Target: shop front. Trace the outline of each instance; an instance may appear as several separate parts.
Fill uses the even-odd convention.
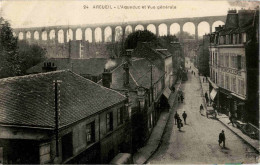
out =
[[[247,121],[246,120],[246,111],[245,107],[246,103],[246,99],[242,97],[237,95],[238,94],[232,93],[231,94],[233,99],[232,100],[232,108],[234,109],[232,109],[237,120],[239,120],[243,122]]]

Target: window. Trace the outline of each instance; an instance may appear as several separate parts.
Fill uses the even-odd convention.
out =
[[[223,55],[222,54],[220,55],[219,64],[221,66],[223,66]]]
[[[229,58],[228,53],[225,57],[225,67],[229,67]]]
[[[226,82],[226,89],[230,90],[230,85],[229,82],[230,84],[229,80],[229,76],[227,74],[225,78]]]
[[[218,84],[218,78],[217,80],[218,76],[217,78],[217,73],[216,71],[215,79],[215,83]]]
[[[246,36],[247,38],[246,33],[242,33],[242,41],[243,43],[246,42]]]
[[[241,69],[241,55],[238,55],[237,58],[237,68],[240,69]]]
[[[218,64],[218,55],[216,51],[215,53],[215,61],[216,67]]]
[[[122,108],[117,109],[117,124],[119,125],[123,123],[123,117],[124,107],[120,107]]]
[[[233,34],[233,44],[236,44],[236,34]]]
[[[242,34],[239,34],[239,42],[241,45],[242,41]]]
[[[236,43],[239,44],[240,44],[240,35],[238,33],[236,36]]]
[[[229,35],[226,35],[226,44],[229,44]]]
[[[234,56],[234,68],[237,68],[238,66],[237,60],[237,56]]]
[[[225,75],[221,74],[221,87],[224,87],[224,76]]]
[[[245,69],[246,65],[245,67],[245,57],[243,56],[241,56],[241,69]]]
[[[233,68],[237,68],[237,56],[233,55],[232,57],[231,55],[231,67]]]
[[[114,130],[113,129],[113,114],[114,113],[110,112],[106,114],[106,124],[107,132]]]
[[[95,141],[95,122],[94,121],[92,122],[91,123],[86,125],[86,132],[87,144],[92,143]]]
[[[239,86],[238,92],[239,94],[244,95],[244,80],[243,79],[239,79],[238,82],[238,88]]]
[[[238,91],[236,89],[236,78],[235,75],[232,79],[232,91],[234,92]]]

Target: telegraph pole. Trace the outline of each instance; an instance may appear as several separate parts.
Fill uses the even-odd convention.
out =
[[[152,101],[154,101],[153,90],[153,66],[154,66],[152,63],[150,66],[149,64],[151,71],[150,69],[151,75],[151,91],[152,97]]]
[[[63,81],[59,80],[54,80],[53,83],[54,87],[55,97],[54,101],[55,103],[55,131],[56,147],[56,157],[59,157],[59,138],[58,140],[59,136],[58,137],[59,132],[58,130],[59,128],[60,109],[60,90],[58,90],[58,86],[60,86],[60,83]]]

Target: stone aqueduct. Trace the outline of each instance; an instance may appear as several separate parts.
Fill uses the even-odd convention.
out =
[[[183,28],[184,24],[190,22],[194,24],[195,30],[195,39],[198,40],[198,25],[202,22],[206,22],[209,24],[210,32],[212,32],[212,27],[215,21],[222,21],[224,24],[226,20],[226,16],[207,16],[209,17],[204,17],[182,18],[168,19],[160,20],[140,21],[121,23],[114,23],[98,24],[76,25],[72,25],[68,26],[68,25],[53,26],[43,27],[21,28],[14,28],[14,34],[19,36],[21,40],[22,39],[31,40],[36,40],[35,34],[36,36],[38,32],[38,38],[36,39],[40,41],[45,40],[55,40],[55,42],[59,42],[57,37],[59,36],[58,32],[62,31],[64,42],[68,41],[67,38],[69,34],[72,30],[72,35],[71,40],[76,40],[76,30],[81,29],[82,40],[87,40],[87,36],[86,31],[88,30],[91,34],[92,42],[96,42],[95,39],[95,32],[98,27],[101,31],[102,42],[106,41],[105,40],[105,29],[109,27],[111,30],[112,42],[115,42],[116,28],[121,27],[122,31],[122,35],[124,35],[126,31],[126,28],[130,28],[132,31],[136,30],[137,26],[141,26],[145,29],[152,25],[155,29],[155,34],[159,36],[159,26],[163,24],[167,26],[167,35],[170,34],[170,26],[176,23],[180,26],[180,40],[182,40]],[[43,40],[43,33],[46,36]],[[51,32],[53,37],[51,39]]]

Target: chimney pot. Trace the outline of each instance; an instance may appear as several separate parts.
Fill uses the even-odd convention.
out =
[[[112,73],[108,71],[108,70],[104,68],[104,71],[102,75],[102,83],[104,87],[110,88],[110,86],[112,82]]]

